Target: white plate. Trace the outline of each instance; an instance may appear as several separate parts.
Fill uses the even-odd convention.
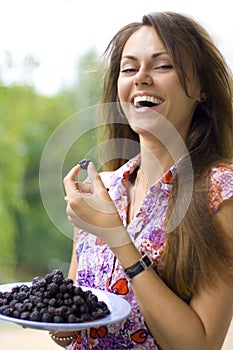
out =
[[[98,297],[98,301],[104,301],[107,305],[110,311],[110,315],[103,318],[92,321],[79,323],[51,323],[39,322],[24,320],[19,319],[10,317],[0,314],[0,319],[5,321],[12,322],[21,326],[25,328],[31,328],[43,330],[60,331],[72,331],[84,329],[88,329],[92,327],[97,327],[108,324],[112,323],[116,323],[123,320],[127,318],[131,311],[131,307],[129,303],[122,297],[109,292],[103,291],[97,289],[80,286],[84,291],[89,290]],[[29,285],[30,287],[31,283],[15,283],[0,285],[0,291],[2,292],[11,291],[13,287],[24,284]]]

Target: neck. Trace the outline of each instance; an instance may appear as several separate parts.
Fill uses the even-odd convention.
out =
[[[160,179],[163,174],[168,170],[169,170],[172,165],[185,153],[185,149],[180,147],[178,150],[176,147],[176,151],[171,153],[169,150],[174,148],[166,147],[159,142],[153,142],[153,144],[146,144],[141,141],[141,164],[140,168],[147,180],[149,187]]]

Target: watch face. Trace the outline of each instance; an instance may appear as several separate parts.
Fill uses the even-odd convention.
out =
[[[152,262],[149,257],[145,254],[146,255],[143,255],[141,259],[136,263],[130,267],[124,270],[125,273],[128,278],[131,279],[138,274],[143,271],[147,269],[151,266],[152,266]]]

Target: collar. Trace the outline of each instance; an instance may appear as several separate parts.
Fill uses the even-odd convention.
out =
[[[140,154],[138,154],[133,158],[131,159],[118,169],[112,174],[111,183],[111,188],[110,190],[112,199],[118,199],[121,195],[125,194],[127,187],[129,178],[132,173],[140,166],[141,158]],[[165,192],[169,194],[171,191],[173,178],[180,160],[172,165],[170,169],[163,174],[161,178],[150,187],[150,190],[153,191],[158,188]]]

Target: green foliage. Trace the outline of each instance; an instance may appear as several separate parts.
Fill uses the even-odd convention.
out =
[[[1,273],[0,278],[4,279],[7,274],[15,267],[16,260],[15,243],[14,236],[15,232],[14,211],[16,210],[22,213],[25,209],[25,203],[22,195],[24,170],[27,162],[27,151],[23,136],[24,135],[25,115],[29,113],[30,106],[26,103],[27,108],[21,108],[26,101],[26,96],[32,102],[34,95],[32,91],[25,87],[17,88],[18,87],[11,88],[9,94],[9,89],[1,86],[0,91],[1,100],[0,113],[0,153],[0,199],[1,205],[0,209],[1,227],[0,239],[1,239],[0,249],[1,265]]]
[[[100,62],[95,49],[92,49],[83,56],[79,62],[77,82],[75,86],[76,88],[76,102],[79,110],[81,109],[96,105],[100,96],[100,86],[102,83],[103,74],[103,70],[101,67]]]
[[[40,96],[32,87],[24,85],[14,86],[0,86],[1,101],[0,106],[0,220],[1,224],[0,237],[0,283],[16,280],[29,279],[35,275],[47,272],[55,262],[59,268],[70,261],[72,244],[72,240],[63,235],[50,220],[43,206],[40,195],[39,182],[39,169],[42,152],[49,138],[56,128],[66,119],[84,107],[84,99],[88,105],[96,103],[99,97],[99,90],[97,80],[90,79],[90,75],[86,75],[79,78],[74,87],[68,91],[61,91],[54,97]],[[93,136],[84,139],[77,149],[73,148],[66,161],[66,171],[81,159],[87,148],[96,142]],[[90,65],[98,59],[92,51],[82,60],[81,71],[88,70]],[[55,157],[59,157],[59,149]],[[79,72],[78,76],[83,75]]]

